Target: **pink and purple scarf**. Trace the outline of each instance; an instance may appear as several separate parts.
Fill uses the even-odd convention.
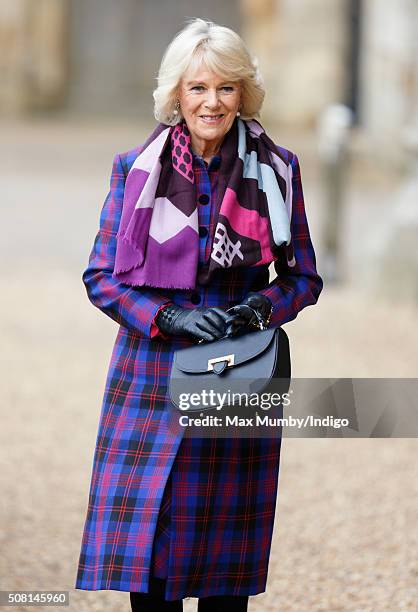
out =
[[[131,285],[176,289],[195,289],[197,280],[199,247],[198,214],[194,182],[193,163],[190,135],[186,124],[184,122],[172,127],[160,123],[150,136],[133,164],[126,179],[121,220],[117,238],[117,246],[113,276],[121,282]],[[276,147],[258,122],[237,119],[224,139],[221,149],[221,164],[219,172],[219,197],[216,206],[215,229],[211,245],[211,254],[203,278],[199,274],[199,282],[208,283],[215,270],[224,268],[266,265],[277,259],[279,246],[285,249],[289,267],[295,264],[291,242],[290,227],[292,199],[292,168],[279,157]]]

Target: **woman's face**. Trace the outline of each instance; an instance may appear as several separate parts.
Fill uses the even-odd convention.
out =
[[[192,146],[203,149],[216,147],[222,140],[231,127],[241,103],[241,88],[238,82],[228,81],[203,66],[192,71],[190,69],[184,75],[181,81],[178,93],[181,111],[191,134]]]

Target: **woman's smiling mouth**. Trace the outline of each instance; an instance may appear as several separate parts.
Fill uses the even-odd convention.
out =
[[[217,114],[219,115],[203,115],[199,117],[206,123],[211,124],[213,124],[219,122],[223,117],[225,115],[221,114]]]

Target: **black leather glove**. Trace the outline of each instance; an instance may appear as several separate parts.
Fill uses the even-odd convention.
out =
[[[159,329],[166,335],[179,336],[186,336],[201,340],[212,341],[220,338],[225,334],[228,315],[225,311],[217,307],[205,308],[186,309],[174,304],[172,304],[160,310],[156,318],[155,322]]]
[[[251,330],[260,329],[258,318],[254,311],[258,313],[267,328],[272,312],[272,304],[269,298],[262,294],[254,293],[249,293],[245,300],[240,304],[228,309],[228,314],[230,315],[226,321],[227,328],[227,334],[232,336],[247,329],[247,331]]]

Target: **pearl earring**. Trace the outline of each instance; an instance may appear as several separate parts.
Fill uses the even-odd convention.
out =
[[[173,111],[173,115],[177,116],[179,112],[180,105],[179,101],[177,101],[175,107],[175,109]]]
[[[237,111],[236,116],[239,117],[240,117],[241,114],[240,111]]]

